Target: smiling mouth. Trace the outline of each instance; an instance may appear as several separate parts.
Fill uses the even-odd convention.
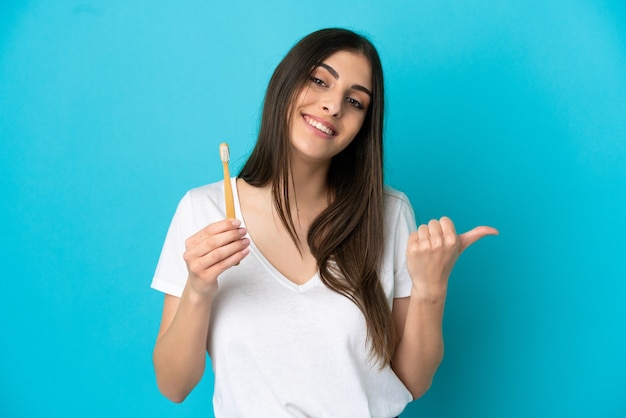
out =
[[[304,116],[304,120],[311,126],[326,134],[331,136],[335,135],[335,131],[334,131],[323,124],[310,118],[306,116]]]

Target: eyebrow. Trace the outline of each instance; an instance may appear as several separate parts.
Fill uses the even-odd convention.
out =
[[[339,79],[339,75],[336,70],[327,64],[325,63],[321,63],[317,65],[324,68],[336,79]],[[367,94],[372,98],[372,94],[370,90],[363,86],[358,84],[355,84],[350,87],[352,88],[361,91]]]

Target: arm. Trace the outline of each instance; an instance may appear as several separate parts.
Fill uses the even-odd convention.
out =
[[[211,305],[218,288],[217,278],[222,272],[236,264],[247,255],[249,240],[243,238],[245,232],[238,221],[226,220],[208,226],[187,240],[184,257],[189,273],[185,288],[180,298],[169,295],[165,295],[161,324],[153,353],[153,362],[159,389],[166,397],[175,402],[182,402],[200,380],[205,368],[207,339],[208,335]]]
[[[442,330],[443,315],[449,276],[458,257],[466,248],[484,236],[499,234],[496,229],[484,226],[478,227],[461,235],[457,235],[452,221],[445,217],[438,220],[431,220],[428,225],[422,225],[409,238],[407,249],[407,268],[412,280],[411,297],[394,300],[392,314],[399,338],[399,342],[391,365],[395,372],[416,399],[423,395],[429,388],[435,373],[442,361],[444,348]]]
[[[433,377],[442,360],[444,348],[442,330],[443,309],[445,298],[437,301],[429,301],[417,295],[413,289],[410,297],[395,299],[392,314],[395,326],[398,331],[399,343],[392,361],[392,368],[411,393],[414,400],[420,397],[430,388]]]

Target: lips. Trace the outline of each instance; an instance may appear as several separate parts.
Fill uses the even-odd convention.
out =
[[[328,135],[333,136],[337,133],[333,126],[329,125],[326,123],[312,118],[311,116],[307,115],[303,115],[304,120],[311,126],[324,133]]]

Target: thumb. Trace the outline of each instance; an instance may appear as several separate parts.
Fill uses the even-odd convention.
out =
[[[499,231],[493,227],[485,226],[478,226],[469,231],[459,235],[460,247],[460,253],[462,252],[471,245],[480,239],[488,235],[498,235]]]

